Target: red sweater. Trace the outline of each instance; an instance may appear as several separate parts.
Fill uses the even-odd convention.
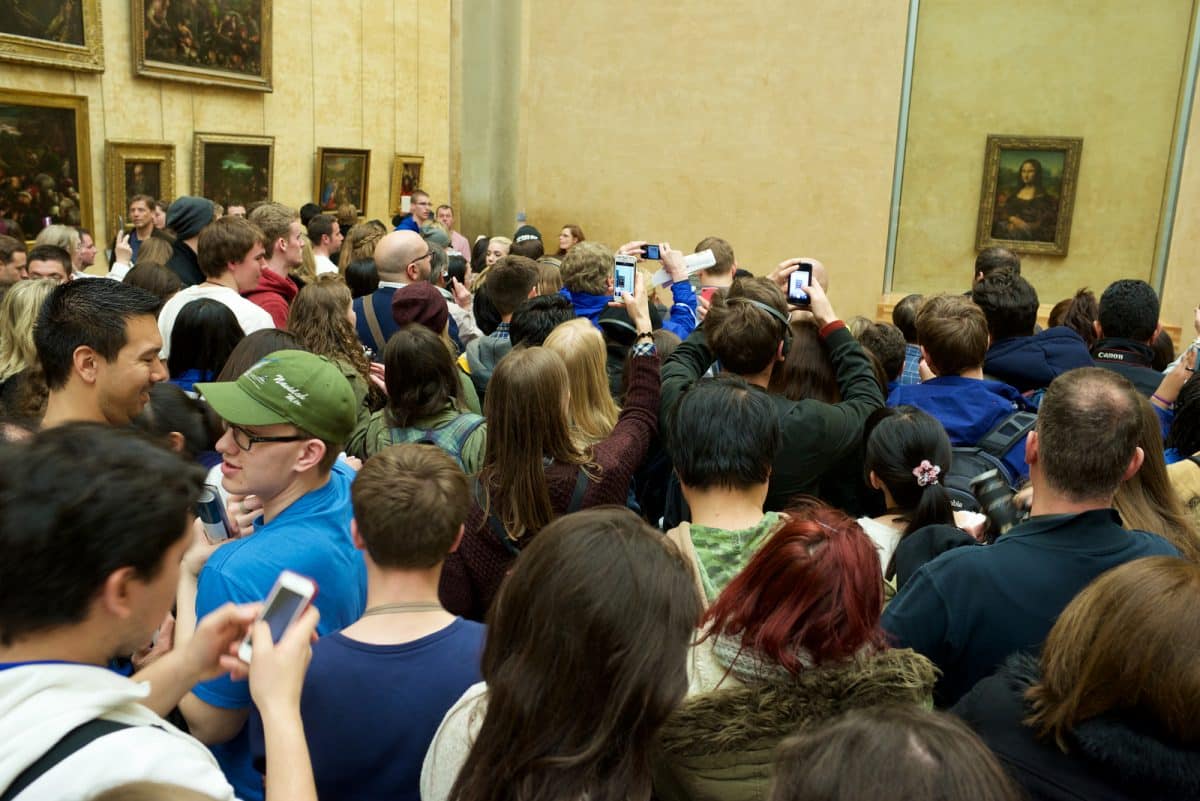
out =
[[[657,433],[660,390],[659,357],[653,355],[633,358],[631,379],[625,406],[611,435],[594,447],[594,460],[600,469],[588,483],[583,499],[582,509],[608,504],[626,505],[632,476],[644,459],[648,445]],[[515,557],[490,528],[478,503],[473,503],[467,518],[463,539],[457,551],[448,555],[441,574],[439,596],[447,610],[469,619],[482,621]],[[559,516],[566,512],[575,488],[579,466],[555,462],[545,469],[552,507]],[[525,547],[537,532],[526,532],[515,544],[518,549]]]
[[[258,285],[254,289],[244,293],[245,297],[261,307],[270,314],[276,327],[280,329],[286,329],[290,304],[300,290],[292,278],[279,275],[269,268],[263,268]]]

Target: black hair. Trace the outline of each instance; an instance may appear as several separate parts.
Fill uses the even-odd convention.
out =
[[[924,296],[919,294],[909,294],[899,301],[894,308],[892,316],[893,322],[900,330],[907,344],[917,344],[916,316]]]
[[[1158,322],[1160,306],[1157,294],[1147,282],[1135,279],[1122,279],[1110,284],[1103,293],[1099,302],[1098,320],[1104,337],[1119,337],[1147,344],[1153,336]]]
[[[344,279],[351,292],[353,298],[370,295],[378,289],[380,278],[373,258],[355,260],[349,263],[345,270]]]
[[[48,244],[41,244],[34,247],[27,254],[27,264],[36,261],[56,261],[63,266],[68,277],[72,274],[73,270],[70,253],[60,246]]]
[[[474,293],[473,306],[473,311],[477,325],[484,335],[489,335],[494,332],[501,322],[501,315],[493,301],[488,287],[486,283],[477,288]]]
[[[538,295],[525,300],[517,308],[513,314],[510,326],[510,336],[513,346],[522,345],[532,347],[542,345],[546,338],[555,327],[576,317],[573,304],[562,294]]]
[[[536,261],[545,255],[544,246],[540,238],[535,238],[513,243],[510,247],[509,255],[523,256]]]
[[[8,646],[28,634],[84,620],[92,602],[110,575],[121,568],[132,567],[140,579],[152,580],[163,565],[165,552],[188,534],[192,504],[199,498],[205,471],[132,430],[93,423],[73,423],[41,432],[26,442],[0,446],[0,587],[0,644]]]
[[[985,277],[997,270],[1008,269],[1019,275],[1021,271],[1021,261],[1019,256],[1009,249],[1000,247],[988,247],[979,253],[975,261],[975,275],[981,274]]]
[[[306,229],[313,218],[322,214],[320,206],[315,203],[309,202],[301,206],[299,210],[300,221]],[[324,233],[331,233],[331,226],[329,226],[330,230]],[[328,215],[333,220],[333,215]]]
[[[484,271],[486,264],[486,258],[488,247],[490,241],[490,237],[481,237],[476,240],[472,246],[470,260],[477,273]]]
[[[863,348],[878,360],[887,381],[898,381],[902,373],[906,357],[906,343],[903,335],[897,326],[884,323],[873,323],[860,332],[858,339]],[[883,389],[886,395],[886,384]]]
[[[64,283],[52,292],[40,312],[34,328],[34,341],[45,375],[47,386],[52,390],[63,389],[72,373],[74,351],[81,346],[89,346],[107,361],[112,361],[127,343],[127,323],[132,318],[140,316],[156,316],[163,302],[158,297],[140,288],[112,280],[78,280]]]
[[[131,421],[135,427],[162,441],[173,432],[183,436],[184,446],[182,454],[185,458],[194,459],[202,452],[213,450],[222,433],[222,422],[206,404],[190,396],[175,384],[166,381],[154,384],[149,391],[150,400],[139,415]]]
[[[1200,382],[1194,378],[1186,383],[1177,396],[1175,408],[1175,415],[1165,442],[1166,447],[1176,449],[1182,457],[1189,457],[1200,452]]]
[[[668,450],[681,483],[696,489],[718,488],[745,489],[769,480],[772,465],[781,440],[781,430],[777,413],[769,395],[734,375],[720,375],[714,378],[699,381],[680,399],[671,418],[667,441]]]
[[[906,536],[925,526],[935,524],[955,525],[950,497],[943,483],[951,467],[952,447],[947,434],[940,421],[914,406],[882,407],[872,413],[864,427],[865,456],[864,461],[864,479],[873,471],[887,488],[898,508],[891,510],[901,514],[907,525],[902,536]],[[939,472],[934,480],[922,486],[914,471],[926,461]],[[889,577],[893,569],[888,566]]]
[[[1151,344],[1154,352],[1151,368],[1159,373],[1165,371],[1176,358],[1174,343],[1166,329],[1159,329],[1158,333]]]
[[[974,303],[982,309],[987,320],[987,326],[993,341],[1014,337],[1033,336],[1038,315],[1039,301],[1035,288],[1017,273],[1004,269],[991,272],[972,286],[971,297]]]
[[[217,300],[202,298],[186,303],[178,313],[171,332],[168,370],[171,378],[177,378],[189,370],[198,369],[204,374],[201,380],[211,381],[220,373],[229,356],[245,335],[233,311]]]
[[[441,413],[448,404],[457,410],[460,406],[460,385],[454,356],[445,345],[440,335],[420,323],[410,323],[391,336],[384,349],[385,379],[388,392],[388,422],[393,426],[402,428],[412,426],[414,421]]]

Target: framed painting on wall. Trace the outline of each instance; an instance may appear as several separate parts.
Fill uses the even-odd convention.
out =
[[[1074,198],[1082,146],[1082,138],[989,135],[987,139],[980,209],[977,227],[976,248],[1005,247],[1015,252],[1066,256],[1072,219]]]
[[[416,189],[421,188],[421,182],[423,167],[423,156],[398,154],[394,157],[391,181],[391,188],[389,210],[392,215],[400,214],[409,212],[412,192]]]
[[[361,217],[367,204],[370,160],[370,150],[331,148],[319,148],[317,155],[317,177],[314,195],[322,211],[335,212],[338,207],[347,203],[353,205]]]
[[[192,193],[229,207],[234,204],[241,205],[271,199],[273,167],[274,137],[221,134],[215,133],[196,133],[194,139]]]
[[[132,14],[136,72],[140,76],[272,92],[272,0],[134,0]]]
[[[6,231],[15,232],[14,223],[26,240],[33,240],[44,227],[53,224],[92,227],[90,156],[87,97],[0,90],[0,224]]]
[[[136,195],[147,195],[157,200],[172,200],[175,196],[175,146],[169,143],[126,141],[109,141],[106,145],[106,190],[107,215],[114,224],[118,217],[127,217],[130,199]]]
[[[43,66],[63,67],[72,70],[100,72],[104,70],[103,47],[101,24],[101,0],[11,0],[2,4],[3,11],[0,15],[0,59]]]

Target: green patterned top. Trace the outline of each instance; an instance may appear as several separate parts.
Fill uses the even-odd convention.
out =
[[[759,547],[778,527],[783,517],[779,512],[767,512],[758,524],[751,528],[733,531],[694,524],[690,525],[690,533],[699,563],[701,580],[707,600],[711,603],[735,575],[742,570]]]

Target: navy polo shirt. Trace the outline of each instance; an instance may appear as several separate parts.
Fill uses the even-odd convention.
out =
[[[1035,517],[1019,525],[990,546],[960,547],[944,553],[919,569],[885,609],[881,623],[898,647],[910,647],[931,659],[943,674],[935,689],[935,701],[941,706],[952,705],[981,679],[993,673],[1014,651],[1037,652],[1062,609],[1094,578],[1113,567],[1138,558],[1161,555],[1179,556],[1176,548],[1155,534],[1125,530],[1115,509],[1100,509],[1073,515],[1048,515]]]

